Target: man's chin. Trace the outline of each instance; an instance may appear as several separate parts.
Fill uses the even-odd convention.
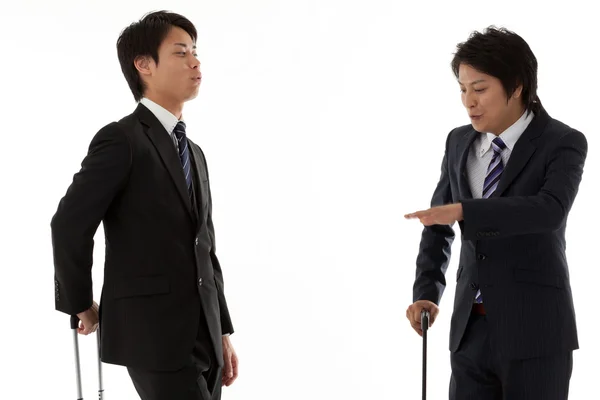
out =
[[[485,124],[481,123],[482,122],[471,121],[472,127],[478,132],[486,132],[485,129],[486,129]]]
[[[186,97],[184,101],[186,102],[194,99],[198,96],[199,92],[199,90],[198,89]]]

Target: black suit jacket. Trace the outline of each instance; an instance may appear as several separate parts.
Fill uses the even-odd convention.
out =
[[[449,133],[439,181],[431,202],[432,206],[462,202],[464,219],[459,224],[461,232],[461,249],[450,335],[450,351],[456,351],[460,345],[477,289],[481,290],[493,341],[500,354],[512,358],[526,358],[579,348],[566,253],[565,231],[568,215],[577,194],[587,154],[587,142],[583,134],[552,118],[541,108],[515,145],[495,193],[488,199],[473,199],[469,188],[466,165],[469,149],[478,134],[471,125],[459,127]],[[416,278],[413,289],[413,301],[427,299],[439,305],[446,284],[445,276],[450,258],[450,248],[456,234],[451,226],[434,225],[423,230],[417,264]]]
[[[93,238],[101,220],[105,231],[105,257],[104,280],[100,302],[101,357],[103,362],[161,370],[172,370],[182,366],[191,353],[199,329],[208,329],[217,361],[222,365],[222,333],[234,333],[224,294],[222,271],[215,253],[214,230],[211,217],[211,199],[207,166],[201,149],[189,140],[196,200],[193,205],[188,194],[183,171],[176,149],[169,135],[154,115],[141,103],[131,115],[103,127],[92,140],[80,171],[74,177],[51,222],[55,273],[55,308],[72,316],[92,306],[92,281],[91,277]]]

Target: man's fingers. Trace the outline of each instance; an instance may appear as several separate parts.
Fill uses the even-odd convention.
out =
[[[233,373],[232,362],[231,358],[231,353],[228,352],[228,353],[225,360],[225,365],[224,374],[226,378],[231,378],[231,377]]]
[[[420,223],[425,226],[429,226],[431,225],[431,221],[427,218],[422,218],[421,220],[420,218]]]
[[[236,378],[237,377],[238,363],[237,357],[235,353],[232,353],[231,358],[231,376],[232,378]]]
[[[413,320],[410,321],[410,323],[413,329],[415,329],[417,331],[421,331],[421,325],[420,321],[421,320],[417,321],[413,319]]]
[[[404,215],[405,219],[419,219],[420,223],[421,223],[426,226],[433,225],[435,221],[434,220],[430,211],[426,210],[428,211],[421,211],[414,213]]]
[[[99,326],[99,323],[91,324],[93,323],[85,323],[81,320],[80,319],[80,324],[77,330],[79,334],[86,335],[96,332]]]
[[[237,357],[234,353],[231,357],[232,365],[232,372],[230,377],[225,380],[225,385],[228,386],[232,385],[237,378],[238,376],[238,362]]]
[[[405,218],[409,219],[420,218],[423,216],[424,211],[419,211],[411,213],[405,215]]]
[[[431,215],[431,209],[427,209],[429,210],[422,210],[407,214],[405,214],[405,218],[410,219],[417,218],[421,219],[422,218]]]
[[[430,315],[429,322],[429,326],[430,328],[433,324],[439,312],[439,310],[428,310]],[[421,309],[417,312],[412,313],[413,321],[419,325],[419,328],[421,325]]]
[[[418,310],[414,312],[413,313],[413,319],[420,327],[421,323],[421,312],[422,311]]]
[[[421,314],[423,310],[429,311],[429,326],[428,328],[432,326],[436,318],[439,313],[439,308],[429,302],[425,301],[418,301],[408,307],[406,311],[406,316],[410,323],[412,328],[421,336],[423,336],[423,332],[421,324]]]
[[[238,375],[238,359],[236,355],[234,353],[232,356],[232,376],[228,385],[228,386],[232,384],[237,379]]]
[[[419,321],[419,326],[421,326],[421,311],[417,312],[419,313],[415,313],[415,320]],[[431,318],[429,318],[429,324],[428,329],[430,325],[431,327]],[[429,315],[431,316],[431,311],[429,311]]]
[[[413,324],[411,324],[412,328],[421,336],[422,336],[422,332],[423,332],[420,326],[420,323],[419,325]]]

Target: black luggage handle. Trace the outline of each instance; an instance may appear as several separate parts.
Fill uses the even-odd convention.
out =
[[[423,352],[422,387],[422,400],[426,400],[426,387],[427,365],[427,334],[429,326],[430,318],[430,314],[428,310],[423,309],[421,312],[421,327],[423,335]]]

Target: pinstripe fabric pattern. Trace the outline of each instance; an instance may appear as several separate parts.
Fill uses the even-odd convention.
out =
[[[472,316],[466,332],[464,345],[456,352],[451,354],[452,377],[450,381],[449,400],[566,400],[568,396],[573,364],[573,356],[572,351],[556,352],[547,356],[521,359],[508,359],[494,351],[494,346],[490,334],[490,323],[482,316]]]
[[[515,123],[498,136],[491,133],[481,133],[474,141],[468,155],[466,168],[471,192],[473,198],[483,198],[484,185],[488,170],[495,154],[493,141],[497,139],[502,141],[503,148],[500,157],[497,161],[501,161],[503,166],[507,165],[514,146],[533,118],[533,112],[528,115],[525,112]],[[474,302],[479,303],[483,302],[480,289],[478,289],[475,297]],[[485,197],[488,197],[494,191],[490,191]]]
[[[501,157],[502,152],[506,149],[506,146],[500,137],[495,137],[492,142],[492,146],[494,153],[487,170],[487,174],[484,182],[484,186],[482,194],[483,198],[488,198],[493,195],[497,188],[504,169],[504,164]],[[478,289],[475,299],[475,303],[482,303],[482,297],[481,290]]]

